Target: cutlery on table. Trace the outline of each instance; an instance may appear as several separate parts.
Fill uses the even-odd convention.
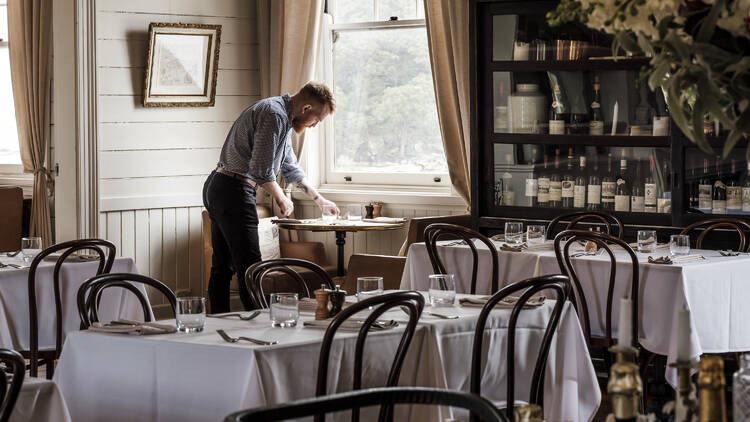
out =
[[[424,311],[421,313],[444,319],[458,319],[460,315],[449,315],[437,313],[435,313],[428,311]],[[408,314],[410,313],[409,308],[405,306],[401,306],[402,311],[403,311]]]
[[[730,250],[718,250],[718,252],[720,255],[725,257],[738,256],[742,253],[738,252],[734,252]]]
[[[222,329],[216,329],[217,333],[227,342],[232,343],[236,343],[242,340],[248,341],[260,345],[273,345],[278,344],[278,341],[266,341],[244,336],[233,337],[229,335]]]
[[[241,320],[246,321],[251,320],[257,317],[262,312],[257,310],[252,312],[247,315],[243,315],[243,314],[238,312],[234,313],[212,314],[208,314],[207,317],[218,318],[238,317]]]
[[[11,268],[20,269],[26,269],[31,267],[29,266],[22,265],[11,263],[9,263],[5,264],[0,262],[0,268],[11,267]]]
[[[18,250],[14,252],[8,252],[6,255],[9,257],[14,257],[18,255],[21,251],[22,250]]]

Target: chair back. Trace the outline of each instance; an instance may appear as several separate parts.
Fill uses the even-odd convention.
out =
[[[263,288],[263,282],[267,275],[274,272],[280,272],[288,275],[290,279],[296,283],[299,291],[303,297],[312,297],[308,285],[302,276],[292,267],[299,267],[307,269],[317,276],[320,282],[318,285],[322,284],[326,285],[328,289],[334,289],[335,286],[329,273],[325,269],[314,263],[303,259],[287,258],[278,258],[259,262],[248,268],[245,274],[245,286],[256,308],[262,309],[268,308],[268,303]]]
[[[326,396],[328,364],[329,364],[331,347],[336,332],[343,323],[352,316],[362,311],[374,308],[366,318],[359,331],[355,347],[354,362],[354,370],[352,390],[357,390],[361,388],[364,346],[372,323],[376,321],[383,313],[395,307],[405,307],[409,316],[409,320],[402,335],[392,363],[386,384],[387,387],[393,387],[397,385],[403,363],[424,306],[424,297],[420,293],[411,291],[384,294],[370,298],[351,305],[340,312],[331,322],[324,335],[320,351],[316,389],[316,396]],[[379,421],[392,420],[393,410],[391,406],[383,406],[380,410]],[[354,408],[352,412],[352,421],[355,422],[359,420],[358,408]],[[315,418],[316,422],[323,422],[326,414],[320,413]]]
[[[442,223],[455,224],[460,226],[469,227],[471,226],[471,214],[463,214],[461,215],[430,216],[410,218],[408,224],[407,235],[404,243],[398,253],[399,256],[406,256],[409,248],[414,243],[419,243],[424,241],[424,232],[426,227],[435,223]]]
[[[535,294],[543,290],[550,289],[556,293],[556,301],[542,339],[531,382],[531,389],[529,397],[529,403],[543,406],[543,390],[544,374],[551,342],[558,325],[564,304],[568,297],[569,279],[566,275],[545,275],[510,284],[491,296],[480,312],[476,325],[473,347],[472,351],[470,391],[477,395],[481,395],[482,358],[484,333],[488,318],[495,305],[512,293],[519,291],[523,292],[511,311],[508,327],[507,351],[506,356],[507,362],[506,415],[509,419],[513,419],[515,399],[515,333],[518,317],[527,301]]]
[[[0,186],[0,225],[3,229],[0,232],[0,252],[12,252],[21,249],[21,244],[23,220],[23,191],[21,187],[17,186]]]
[[[598,227],[603,226],[607,234],[622,239],[624,234],[624,227],[620,220],[614,215],[604,211],[598,211],[588,210],[586,211],[580,211],[572,212],[560,215],[551,220],[547,227],[546,231],[547,239],[554,239],[553,232],[557,225],[565,221],[569,221],[564,230],[575,229],[579,223],[590,222]],[[613,226],[617,226],[617,235],[612,234],[614,230]]]
[[[30,265],[28,279],[29,312],[30,322],[30,348],[29,352],[30,368],[30,376],[36,377],[38,373],[39,357],[39,330],[37,297],[36,274],[39,264],[48,256],[57,252],[62,251],[55,264],[53,271],[53,281],[56,321],[56,340],[54,354],[54,359],[59,358],[62,347],[63,327],[62,302],[60,288],[60,271],[63,264],[74,252],[85,250],[92,251],[98,258],[99,264],[95,275],[111,272],[116,254],[116,248],[111,242],[100,239],[84,239],[64,242],[50,246],[35,256]],[[47,361],[47,373],[51,378],[52,372],[52,363]]]
[[[0,407],[0,422],[6,422],[10,420],[10,417],[21,390],[25,375],[25,361],[21,354],[13,350],[0,349],[0,363],[4,364],[7,370],[12,368],[12,380],[9,380],[6,372],[0,369]]]
[[[437,242],[442,238],[459,239],[464,241],[469,247],[471,251],[473,260],[472,265],[472,275],[469,294],[476,294],[476,288],[478,272],[479,254],[478,250],[473,240],[477,239],[481,242],[486,245],[489,250],[492,266],[492,272],[490,286],[493,293],[498,289],[499,270],[498,257],[498,252],[492,241],[484,235],[466,227],[452,224],[440,223],[435,223],[428,226],[425,230],[425,242],[433,270],[437,274],[447,274],[445,266],[441,260],[438,250]]]
[[[152,311],[147,298],[143,292],[132,283],[140,283],[151,287],[162,293],[168,301],[174,314],[176,315],[176,297],[169,287],[157,280],[144,275],[131,273],[100,274],[87,280],[79,288],[77,294],[77,304],[79,316],[81,320],[81,329],[87,329],[93,322],[99,322],[98,308],[102,294],[105,289],[115,287],[123,288],[134,294],[141,304],[144,315],[144,321],[151,322]]]
[[[638,342],[638,330],[640,318],[638,313],[639,271],[639,263],[634,251],[625,241],[607,234],[582,230],[565,230],[557,235],[554,241],[555,253],[561,272],[570,277],[574,291],[570,294],[583,326],[587,344],[591,342],[590,316],[586,297],[575,269],[570,254],[570,249],[572,245],[590,241],[606,252],[610,261],[610,269],[605,318],[605,335],[607,346],[613,345],[612,326],[613,298],[617,271],[617,261],[610,245],[617,245],[624,249],[630,259],[632,271],[630,296],[632,307],[632,340],[635,347]]]
[[[745,251],[746,243],[746,237],[745,230],[750,230],[750,224],[744,220],[733,218],[712,218],[693,223],[684,228],[680,233],[682,235],[690,235],[694,230],[703,229],[701,233],[698,236],[696,242],[696,249],[701,249],[705,237],[712,231],[721,228],[726,228],[736,230],[739,236],[737,250],[739,252]],[[748,245],[749,251],[750,249],[750,245]]]
[[[357,282],[357,277],[376,276],[383,276],[384,290],[397,290],[399,288],[406,262],[406,257],[368,254],[352,254],[349,259],[345,281],[342,288],[349,292],[356,292]]]
[[[482,422],[507,422],[511,420],[507,418],[487,400],[476,395],[458,391],[416,387],[395,387],[391,388],[375,388],[336,394],[301,400],[285,404],[247,410],[234,413],[226,417],[224,422],[269,422],[282,421],[310,416],[315,414],[337,412],[351,409],[378,405],[413,404],[435,405],[455,407],[471,410]]]

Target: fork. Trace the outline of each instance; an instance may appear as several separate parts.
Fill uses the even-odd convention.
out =
[[[238,317],[240,320],[247,321],[251,320],[255,318],[260,315],[261,311],[255,311],[245,316],[241,313],[215,314],[208,314],[207,317],[220,318],[234,317]]]
[[[460,315],[449,315],[437,313],[435,313],[427,311],[423,311],[422,313],[437,317],[443,319],[458,319]],[[400,306],[401,310],[408,314],[410,314],[409,308],[405,306]]]
[[[249,337],[242,336],[234,337],[230,336],[222,329],[216,329],[217,333],[226,341],[230,343],[236,343],[242,340],[248,341],[260,345],[273,345],[278,344],[278,341],[268,341],[256,339]]]
[[[22,269],[30,268],[30,266],[25,266],[12,263],[5,264],[0,262],[0,268],[11,267],[11,268]]]

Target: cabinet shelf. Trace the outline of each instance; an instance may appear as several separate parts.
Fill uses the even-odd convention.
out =
[[[491,61],[490,66],[491,71],[528,72],[561,71],[609,71],[638,70],[642,67],[649,64],[650,58],[623,58],[618,60],[610,59],[594,60],[588,59],[569,61]]]
[[[557,135],[535,134],[499,133],[492,133],[491,138],[492,143],[515,144],[521,144],[582,145],[609,146],[618,146],[659,147],[670,147],[671,143],[671,138],[667,136],[651,136],[603,135]]]

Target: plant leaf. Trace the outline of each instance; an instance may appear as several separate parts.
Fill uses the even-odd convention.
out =
[[[660,59],[653,65],[655,65],[651,74],[648,80],[648,84],[651,90],[653,91],[658,87],[663,85],[666,76],[670,68],[670,63],[664,59]]]
[[[726,158],[741,137],[746,137],[750,132],[750,108],[747,108],[737,120],[735,127],[730,133],[724,145],[723,152],[723,157]],[[750,154],[750,149],[748,149],[748,154]]]
[[[709,42],[715,30],[717,21],[720,13],[724,8],[725,0],[716,0],[707,16],[704,19],[700,25],[700,28],[696,37],[696,41],[701,42]]]
[[[698,147],[704,152],[708,154],[713,154],[713,150],[709,145],[703,130],[704,126],[704,120],[705,108],[701,98],[697,98],[693,107],[692,114],[692,119],[695,142]]]

